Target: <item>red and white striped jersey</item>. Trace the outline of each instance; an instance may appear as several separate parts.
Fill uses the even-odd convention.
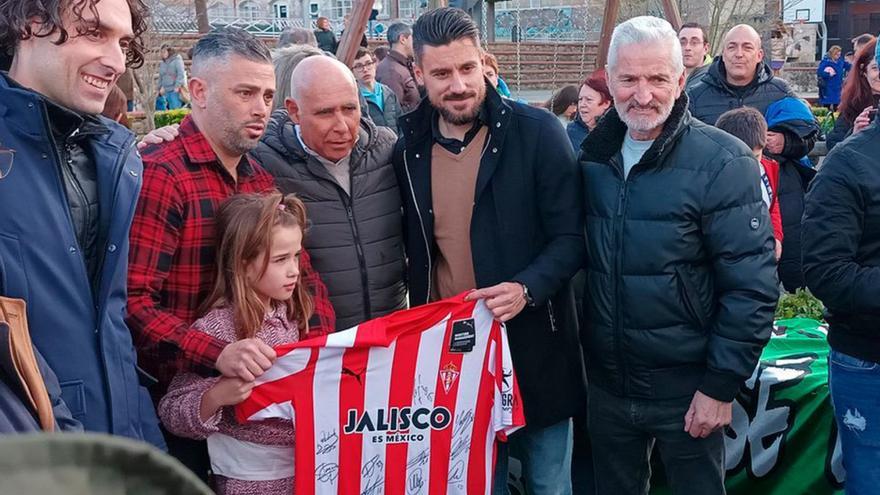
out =
[[[375,319],[343,332],[276,348],[279,358],[259,380],[249,399],[235,408],[239,421],[279,418],[295,419],[295,491],[300,494],[490,494],[495,457],[494,439],[502,439],[524,425],[524,416],[505,331],[481,301],[464,302],[464,294],[445,300]]]

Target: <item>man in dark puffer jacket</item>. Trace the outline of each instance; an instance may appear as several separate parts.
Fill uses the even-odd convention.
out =
[[[713,126],[720,115],[729,110],[745,106],[753,107],[764,114],[769,105],[787,96],[796,96],[785,81],[773,75],[772,70],[764,60],[760,37],[754,29],[747,25],[737,25],[725,35],[722,55],[716,57],[705,75],[699,81],[688,86],[687,91],[690,101],[690,110],[694,118]]]
[[[405,261],[402,234],[401,200],[391,159],[396,136],[390,129],[378,127],[361,116],[356,82],[350,71],[341,63],[328,57],[309,57],[294,69],[292,94],[285,104],[286,109],[276,111],[261,142],[252,155],[276,180],[277,187],[284,193],[295,193],[306,203],[311,225],[304,240],[314,266],[327,286],[340,330],[406,307],[406,290],[404,279]]]
[[[848,494],[876,494],[880,478],[880,431],[876,427],[878,408],[877,392],[880,387],[880,250],[880,124],[876,121],[861,132],[840,144],[827,156],[807,195],[803,221],[803,266],[807,285],[826,306],[826,319],[830,325],[828,339],[831,350],[829,358],[829,385],[847,477],[846,488]]]
[[[588,392],[588,429],[594,451],[603,453],[594,457],[597,493],[638,494],[647,492],[649,450],[657,443],[674,493],[720,494],[724,491],[723,434],[721,428],[731,421],[731,404],[743,382],[751,375],[770,334],[777,297],[773,238],[768,211],[762,201],[758,165],[747,146],[728,134],[693,119],[689,113],[679,41],[670,25],[661,19],[639,16],[616,27],[609,52],[609,87],[616,103],[581,146],[586,201],[587,281],[584,303],[584,344],[587,354]]]

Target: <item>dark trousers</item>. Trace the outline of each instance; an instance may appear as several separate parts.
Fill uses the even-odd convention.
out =
[[[659,451],[669,485],[675,495],[696,494],[705,495],[724,494],[724,453],[723,432],[719,430],[704,439],[693,439],[684,429],[684,418],[693,397],[667,400],[648,400],[620,398],[591,385],[588,396],[587,427],[594,454],[593,461],[597,495],[648,495],[651,473],[649,460],[655,443]]]

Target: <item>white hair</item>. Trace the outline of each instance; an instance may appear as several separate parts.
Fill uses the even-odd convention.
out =
[[[670,62],[675,73],[680,74],[684,69],[681,47],[677,33],[666,20],[651,16],[641,16],[627,20],[616,27],[613,32],[608,52],[607,67],[610,72],[616,65],[619,50],[623,47],[634,44],[644,44],[665,43],[669,45],[671,52],[671,58]]]

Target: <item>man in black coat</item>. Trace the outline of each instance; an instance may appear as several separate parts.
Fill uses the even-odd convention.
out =
[[[876,493],[880,478],[877,467],[880,460],[880,431],[876,427],[880,412],[876,394],[880,386],[880,239],[880,123],[874,121],[869,127],[838,145],[826,158],[807,195],[803,220],[803,267],[807,286],[826,305],[826,319],[829,324],[828,342],[831,348],[829,360],[829,385],[846,472],[846,492],[854,494]]]
[[[611,40],[608,62],[608,82],[615,104],[584,142],[581,157],[586,202],[587,282],[584,300],[584,337],[589,385],[587,426],[592,444],[597,493],[621,495],[646,494],[650,477],[649,458],[653,445],[658,447],[674,494],[724,494],[723,427],[731,422],[732,402],[743,382],[751,375],[770,334],[778,294],[773,236],[768,212],[762,200],[758,165],[750,150],[737,139],[690,116],[679,40],[668,22],[654,17],[637,17],[617,26]]]
[[[774,76],[771,68],[764,60],[760,35],[750,26],[744,24],[733,27],[725,36],[722,47],[722,54],[716,57],[704,75],[698,80],[687,86],[687,92],[690,99],[690,110],[694,118],[713,126],[721,114],[731,109],[747,106],[757,109],[763,114],[769,105],[787,96],[795,96],[786,82],[782,79]]]
[[[549,112],[500,98],[483,76],[478,28],[467,14],[459,9],[441,8],[422,15],[413,26],[416,77],[426,86],[428,95],[414,112],[401,117],[402,137],[395,150],[394,163],[404,201],[410,301],[414,306],[476,288],[469,298],[483,298],[497,319],[507,324],[513,363],[522,394],[527,426],[511,437],[511,449],[523,463],[530,494],[571,493],[571,417],[583,410],[585,390],[581,356],[577,339],[577,326],[569,280],[582,263],[584,246],[580,180],[572,149],[564,131]],[[506,480],[507,454],[501,450],[495,480],[502,485]]]

